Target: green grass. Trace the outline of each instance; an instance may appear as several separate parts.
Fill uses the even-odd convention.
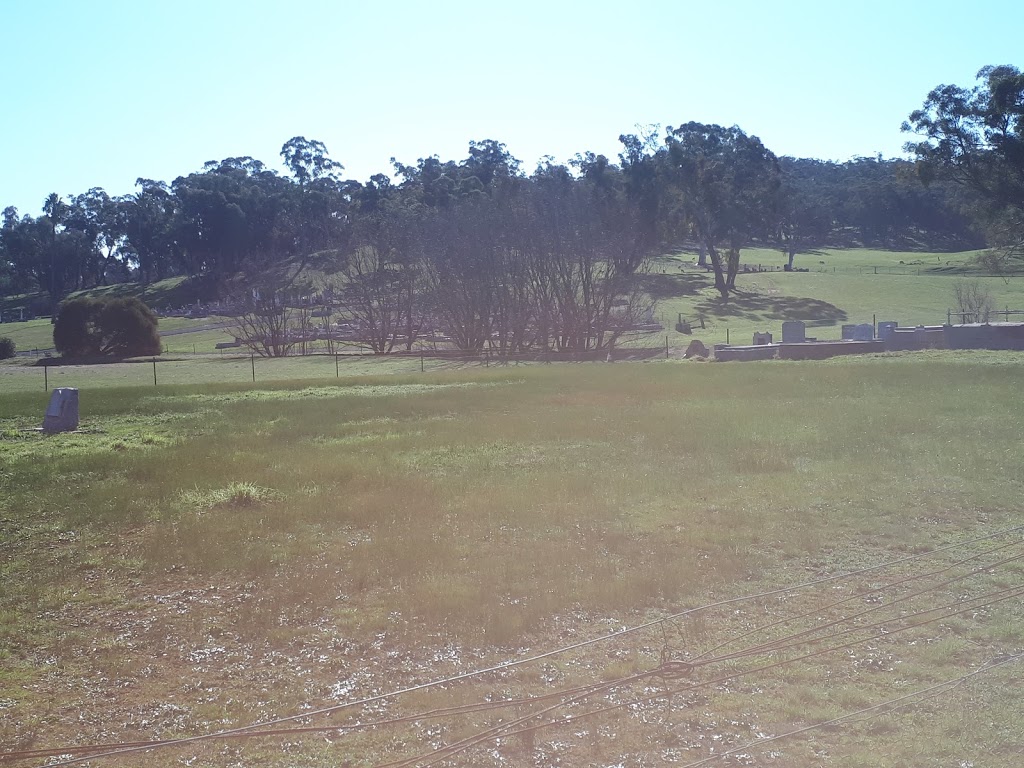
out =
[[[0,336],[10,337],[15,343],[18,351],[53,349],[53,326],[49,319],[37,319],[30,321],[0,324]],[[163,340],[169,352],[185,353],[192,352],[195,344],[197,352],[214,352],[216,343],[223,341],[230,341],[231,337],[226,329],[183,333],[179,335],[165,336]],[[160,331],[187,331],[193,328],[200,328],[224,321],[222,318],[185,318],[169,317],[159,319],[158,327]]]
[[[1024,309],[1024,284],[1021,277],[1004,279],[979,275],[973,261],[979,252],[939,253],[828,249],[810,254],[799,254],[794,265],[809,272],[764,272],[739,275],[737,284],[742,292],[723,303],[714,289],[711,274],[694,269],[695,254],[687,253],[658,259],[646,281],[650,294],[658,300],[657,314],[665,328],[665,333],[623,340],[623,346],[661,346],[667,333],[670,346],[680,353],[694,337],[709,345],[720,343],[750,343],[754,332],[771,332],[779,339],[782,321],[803,320],[810,326],[809,335],[825,339],[841,337],[841,324],[894,320],[906,325],[935,325],[945,322],[947,309],[956,309],[952,290],[956,279],[980,280],[991,292],[996,308]],[[129,284],[99,288],[84,293],[90,295],[137,295],[157,306],[176,306],[191,303],[200,289],[179,277],[146,287]],[[214,353],[217,343],[231,339],[228,328],[163,336],[166,353],[173,356]],[[0,326],[0,335],[11,335],[20,350],[52,347],[52,327],[44,320]],[[741,256],[745,265],[781,268],[785,260],[777,250],[746,249]],[[217,318],[192,319],[164,318],[159,325],[162,331],[197,328],[216,322]],[[695,325],[692,335],[675,332],[675,323],[680,313]],[[232,380],[200,375],[197,381]],[[704,317],[706,328],[699,328],[696,318]]]
[[[684,347],[694,337],[709,345],[720,343],[750,344],[754,332],[771,332],[779,340],[784,320],[802,320],[808,324],[808,335],[823,339],[840,339],[842,324],[894,320],[904,325],[939,325],[946,322],[948,309],[956,310],[952,287],[957,279],[978,280],[990,290],[996,308],[1024,309],[1024,277],[1011,277],[1006,279],[961,273],[970,268],[976,252],[940,254],[860,250],[830,251],[798,256],[794,266],[809,268],[809,272],[768,272],[739,274],[736,284],[742,293],[722,302],[713,286],[713,274],[693,269],[694,254],[683,254],[658,260],[648,279],[650,291],[659,301],[657,313],[666,328],[672,347]],[[743,264],[781,267],[783,260],[777,251],[753,249],[742,252]],[[675,325],[679,312],[695,326],[691,335],[675,332]],[[704,316],[706,328],[700,329],[696,318]]]
[[[62,364],[48,366],[45,371],[31,360],[19,359],[0,365],[0,394],[19,392],[42,392],[45,382],[50,387],[76,387],[85,390],[112,387],[153,387],[153,366],[149,358],[126,362],[91,365]],[[256,382],[278,382],[296,379],[315,379],[333,383],[338,376],[359,376],[418,372],[421,364],[419,357],[395,357],[353,356],[340,358],[337,365],[333,356],[319,355],[281,358],[255,358]],[[253,366],[250,356],[239,356],[235,349],[223,353],[168,355],[159,359],[156,365],[158,387],[192,384],[252,384]],[[460,367],[458,363],[427,359],[423,365],[433,371]]]
[[[10,337],[15,343],[18,351],[49,349],[53,347],[53,327],[49,319],[39,319],[29,321],[0,324],[0,336]]]
[[[417,361],[356,361],[362,376],[334,379],[334,371],[300,369],[313,360],[257,361],[290,382],[83,387],[81,432],[49,437],[28,430],[40,420],[46,393],[6,390],[0,402],[0,742],[14,747],[200,733],[416,683],[589,638],[688,606],[854,569],[1023,522],[1019,465],[1024,362],[1009,353],[933,353],[731,367],[677,362],[513,366],[426,372],[397,368]],[[679,763],[702,757],[710,744],[741,744],[755,735],[835,716],[968,671],[992,657],[1024,648],[1020,599],[834,654],[603,718],[536,734],[533,757],[546,763],[562,749],[566,764],[654,764],[685,744]],[[651,669],[664,649],[689,656],[769,621],[808,612],[814,622],[871,606],[865,591],[926,567],[909,566],[814,590],[711,611],[537,665],[337,717],[339,723],[509,696],[534,694]],[[1021,708],[1010,666],[903,713],[827,731],[775,746],[786,766],[819,765],[822,749],[848,765],[947,764],[985,752],[987,765],[1018,765]],[[202,764],[376,765],[473,732],[493,720],[476,719],[349,734],[331,746],[318,736],[152,753],[145,762],[159,767],[194,758]],[[1021,583],[1020,561],[962,580],[912,604],[916,608]],[[498,747],[504,759],[526,760],[522,739]],[[483,750],[463,755],[458,764],[498,764]],[[183,368],[205,377],[219,361],[200,359]],[[641,685],[615,694],[618,701],[644,695]],[[793,631],[779,626],[759,640]]]

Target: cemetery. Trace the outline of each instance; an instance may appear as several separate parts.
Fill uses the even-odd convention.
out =
[[[972,349],[1024,351],[1024,323],[1013,322],[904,326],[895,321],[841,325],[842,338],[838,340],[822,340],[807,336],[806,323],[799,321],[782,322],[782,342],[774,342],[772,333],[755,332],[751,345],[718,344],[713,348],[716,361],[750,361],[776,359],[793,360],[818,360],[843,355],[930,349]]]

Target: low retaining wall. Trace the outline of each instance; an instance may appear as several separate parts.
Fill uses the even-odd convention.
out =
[[[775,359],[778,348],[782,345],[772,344],[770,345],[736,346],[722,345],[716,345],[714,349],[714,356],[716,361],[749,361]]]
[[[714,353],[716,361],[752,361],[773,359],[802,360],[820,360],[836,356],[880,352],[885,351],[885,344],[880,339],[870,341],[825,341],[819,342],[811,341],[800,343],[780,343],[768,345],[738,346],[716,345]]]
[[[1018,323],[996,323],[986,324],[947,325],[943,327],[944,345],[952,349],[1024,350],[1024,324]]]
[[[817,360],[844,355],[943,348],[956,349],[1024,350],[1024,323],[978,324],[886,328],[888,338],[868,340],[808,341],[801,343],[781,343],[753,346],[715,345],[715,360],[724,361],[749,361],[773,359],[798,360]]]
[[[885,343],[879,339],[869,341],[849,341],[811,342],[799,344],[781,344],[779,350],[779,358],[790,360],[817,360],[844,355],[873,353],[885,351]]]
[[[903,351],[936,348],[946,348],[945,326],[920,326],[918,327],[903,327],[894,329],[885,340],[885,347],[887,351]]]

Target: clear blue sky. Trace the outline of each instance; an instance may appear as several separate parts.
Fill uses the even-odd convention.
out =
[[[38,214],[47,193],[75,194],[97,185],[114,195],[132,192],[137,176],[171,181],[213,159],[249,154],[278,169],[282,143],[296,135],[322,140],[352,179],[390,171],[391,156],[409,164],[428,154],[461,160],[473,138],[502,140],[529,171],[547,153],[562,161],[583,150],[616,155],[619,135],[641,124],[677,125],[691,120],[741,126],[777,153],[840,160],[858,156],[902,154],[901,122],[937,83],[973,84],[976,71],[986,64],[1024,65],[1024,1],[1001,0],[982,3],[908,0],[833,2],[647,0],[639,2],[496,2],[295,0],[286,1],[0,0],[0,67],[4,83],[0,105],[0,207],[15,204],[22,213]]]

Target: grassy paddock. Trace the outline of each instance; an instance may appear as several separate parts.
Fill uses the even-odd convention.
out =
[[[719,343],[750,343],[754,332],[771,332],[780,339],[783,320],[802,320],[808,324],[808,335],[824,339],[840,339],[842,324],[894,320],[906,325],[937,325],[945,322],[947,309],[957,310],[952,289],[957,279],[976,280],[990,291],[996,308],[1024,309],[1024,278],[1018,276],[1005,279],[971,273],[965,274],[977,252],[946,254],[857,250],[830,250],[798,256],[795,265],[810,272],[768,272],[740,274],[736,283],[742,292],[723,302],[713,287],[713,274],[692,268],[696,255],[688,253],[659,260],[648,277],[648,291],[659,300],[657,312],[666,328],[672,346],[684,346],[692,338],[698,338],[708,345]],[[751,249],[743,251],[743,264],[780,266],[783,262],[778,251]],[[694,328],[692,336],[675,332],[674,328],[679,312],[693,323],[698,316],[704,316],[706,329]]]
[[[1021,523],[1022,363],[1008,354],[934,354],[737,366],[674,363],[527,366],[249,385],[227,384],[82,388],[82,431],[49,437],[23,430],[38,424],[46,394],[14,391],[0,399],[0,743],[14,748],[202,733],[387,690],[573,642],[687,606],[850,570]],[[716,746],[827,719],[974,669],[995,656],[1024,650],[1024,612],[1018,599],[823,657],[586,722],[466,755],[457,764],[563,757],[567,765],[689,762]],[[540,665],[341,716],[341,723],[482,700],[543,693],[652,668],[666,649],[690,658],[767,621],[807,613],[816,621],[874,604],[863,595],[913,568],[700,615]],[[956,764],[985,751],[987,765],[1019,765],[1021,705],[1005,668],[903,715],[853,725],[752,752],[748,764],[819,765],[824,751],[848,765]],[[197,758],[202,764],[373,765],[475,732],[494,716],[353,734],[332,747],[316,736],[161,752],[145,757],[150,766]],[[1019,560],[930,592],[907,611],[1023,583]],[[592,702],[595,706],[643,694],[635,687]],[[855,601],[850,608],[828,607],[841,596]]]

